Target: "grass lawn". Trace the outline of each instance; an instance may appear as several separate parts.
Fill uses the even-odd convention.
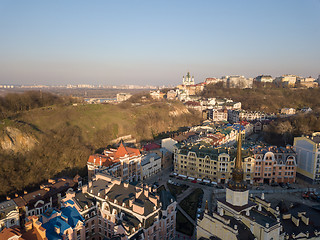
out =
[[[180,202],[180,205],[183,210],[193,219],[196,220],[197,208],[200,196],[203,195],[203,190],[199,188],[198,188],[193,191],[193,192]]]
[[[194,227],[192,223],[178,210],[176,216],[176,231],[180,232],[189,236],[192,236],[194,231]]]

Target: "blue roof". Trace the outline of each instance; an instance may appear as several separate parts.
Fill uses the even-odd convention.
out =
[[[68,218],[68,222],[70,226],[75,227],[77,225],[78,221],[84,221],[84,219],[81,215],[77,210],[75,207],[66,207],[61,209],[62,214],[66,216]]]
[[[67,223],[59,216],[52,219],[48,222],[42,225],[42,227],[46,229],[46,236],[48,239],[49,240],[58,240],[62,239],[62,236],[57,234],[55,230],[55,227],[59,227],[60,229],[60,233],[62,233],[68,229],[72,227]]]
[[[64,203],[70,203],[68,204],[74,205],[74,201],[70,199]]]
[[[70,207],[70,206],[61,209],[61,216],[57,216],[51,219],[47,222],[42,225],[42,227],[46,229],[46,235],[48,239],[49,240],[58,240],[62,239],[62,234],[64,232],[68,229],[71,228],[73,229],[77,224],[80,221],[84,221],[84,219],[80,214],[75,207]],[[56,227],[60,228],[60,232],[61,234],[57,234],[55,230]],[[52,214],[58,212],[54,209],[50,215],[51,216]],[[44,216],[48,217],[48,214]],[[64,220],[66,219],[67,221]]]

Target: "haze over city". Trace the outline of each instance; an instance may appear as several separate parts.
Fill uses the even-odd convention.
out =
[[[157,1],[19,1],[3,0],[0,4],[0,27],[1,31],[0,46],[0,84],[78,84],[82,83],[112,85],[130,84],[173,85],[180,83],[182,77],[188,70],[194,75],[196,83],[202,81],[207,77],[220,77],[224,75],[240,74],[250,78],[262,74],[269,74],[275,77],[284,74],[292,74],[317,77],[320,72],[320,14],[320,1],[315,0],[305,1]]]

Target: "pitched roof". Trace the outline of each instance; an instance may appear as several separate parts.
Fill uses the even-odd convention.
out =
[[[17,236],[21,237],[21,234],[19,229],[15,228],[4,228],[0,233],[0,239],[8,239],[12,237]]]
[[[121,143],[119,147],[115,153],[114,154],[115,158],[118,158],[126,156],[124,155],[132,156],[136,155],[136,156],[140,155],[140,153],[139,149],[127,147],[124,146],[122,142]]]
[[[100,159],[101,161],[101,165],[107,167],[108,167],[114,163],[116,162],[114,161],[109,157],[105,155],[99,154],[93,154],[95,155],[90,155],[88,161],[88,162],[92,163],[96,165],[100,165]]]

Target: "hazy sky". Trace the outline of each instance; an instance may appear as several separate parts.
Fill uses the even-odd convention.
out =
[[[289,73],[305,76],[317,77],[320,72],[320,0],[262,0],[242,1],[202,0],[197,1],[179,0],[146,1],[138,0],[89,0],[46,0],[0,0],[0,83],[23,84],[78,84],[82,83],[95,84],[127,84],[174,85],[180,83],[188,70],[194,75],[196,82],[204,81],[206,77],[220,77],[224,75],[240,74],[249,77],[254,77],[260,74],[270,74],[274,76]]]

